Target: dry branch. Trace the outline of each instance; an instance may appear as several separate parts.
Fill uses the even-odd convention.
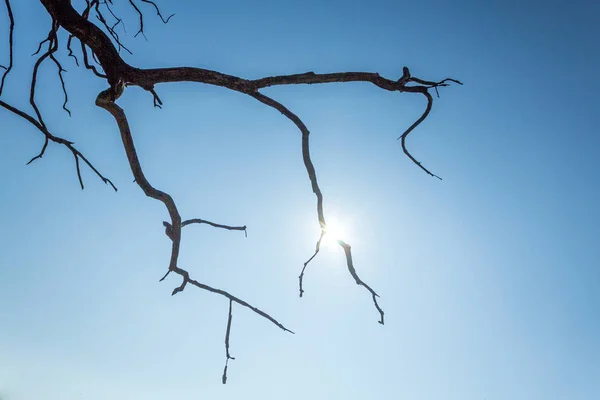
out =
[[[5,70],[0,81],[0,96],[2,95],[3,87],[4,89],[5,80],[12,68],[13,64],[13,52],[14,20],[14,14],[13,16],[11,5],[9,0],[5,0],[5,2],[9,19],[9,62],[8,67],[3,66],[1,67]]]
[[[190,278],[188,271],[179,267],[177,263],[181,241],[181,228],[186,225],[194,223],[205,223],[220,228],[245,231],[246,227],[235,227],[213,223],[205,220],[197,219],[191,219],[183,222],[173,198],[168,194],[153,187],[144,175],[133,140],[127,118],[123,109],[115,103],[123,91],[122,85],[116,89],[110,88],[100,93],[97,98],[96,105],[106,110],[114,117],[119,129],[129,163],[136,182],[147,196],[162,202],[167,209],[171,218],[171,222],[163,222],[167,235],[172,241],[171,259],[167,273],[161,280],[165,279],[170,272],[174,272],[182,277],[182,283],[172,291],[172,296],[184,290],[188,283],[199,288],[228,298],[230,303],[229,316],[226,338],[226,350],[227,358],[223,376],[223,384],[227,379],[227,361],[232,358],[229,354],[229,337],[231,326],[231,306],[233,302],[248,308],[260,316],[266,319],[286,332],[294,333],[269,314],[241,299],[223,290],[214,288]]]
[[[299,294],[304,295],[303,279],[307,266],[319,253],[322,240],[327,231],[327,226],[324,211],[324,199],[310,154],[310,131],[302,120],[284,105],[260,92],[265,88],[284,85],[339,83],[344,82],[363,82],[370,83],[383,90],[424,95],[427,102],[424,112],[399,138],[403,151],[410,160],[431,176],[440,178],[422,165],[407,149],[406,142],[408,135],[427,118],[432,108],[433,100],[430,90],[434,89],[439,98],[438,88],[447,86],[451,83],[463,84],[456,80],[448,78],[438,81],[429,81],[413,77],[407,67],[403,67],[402,76],[396,80],[387,79],[374,72],[339,72],[318,74],[313,72],[297,74],[273,76],[250,80],[207,69],[191,67],[182,67],[143,69],[130,65],[119,56],[121,48],[131,53],[115,30],[119,24],[125,29],[124,22],[111,7],[113,1],[87,0],[84,10],[80,13],[73,8],[71,0],[40,0],[51,18],[51,29],[46,39],[40,41],[37,55],[48,42],[47,50],[37,58],[33,70],[30,89],[30,103],[35,113],[36,118],[0,99],[0,106],[31,123],[45,136],[44,144],[39,154],[29,162],[43,157],[49,142],[61,143],[71,151],[75,159],[77,175],[82,189],[83,185],[79,164],[81,160],[105,182],[116,188],[111,181],[106,178],[68,141],[50,133],[35,100],[35,94],[38,71],[45,59],[49,58],[56,64],[64,98],[63,108],[71,115],[67,107],[68,96],[62,73],[64,69],[54,55],[59,48],[58,31],[61,27],[69,33],[66,48],[69,56],[74,58],[78,67],[80,63],[72,50],[72,40],[78,40],[81,46],[83,65],[97,77],[107,80],[109,88],[97,95],[96,104],[110,113],[116,122],[130,167],[136,183],[147,196],[163,203],[169,213],[170,221],[164,221],[165,233],[172,242],[170,261],[162,282],[171,272],[180,276],[183,282],[172,291],[173,295],[183,291],[188,284],[224,297],[230,301],[225,339],[226,360],[222,380],[226,383],[228,362],[231,358],[229,347],[233,303],[246,307],[285,331],[293,333],[272,316],[224,290],[214,288],[190,278],[189,273],[178,265],[182,231],[183,227],[192,224],[206,224],[220,229],[246,231],[246,226],[229,226],[198,218],[183,220],[171,195],[152,186],[146,177],[139,160],[125,112],[116,102],[127,86],[138,86],[150,93],[155,107],[160,107],[162,102],[155,88],[156,84],[176,82],[194,82],[218,86],[247,95],[278,111],[294,124],[302,135],[301,147],[303,162],[316,199],[317,218],[321,231],[314,253],[304,264],[299,277]],[[379,323],[384,324],[384,313],[377,300],[379,296],[370,286],[360,279],[354,266],[350,245],[338,240],[339,245],[344,249],[348,271],[357,284],[364,287],[371,294],[374,305],[380,316]],[[14,18],[9,0],[5,1],[10,22],[9,33],[9,67],[0,66],[4,69],[0,84],[0,96],[7,77],[13,67],[13,42]],[[139,28],[134,37],[140,34],[145,37],[144,14],[134,0],[127,0],[139,19]],[[139,0],[153,7],[161,21],[166,24],[174,14],[164,18],[157,4],[150,0]],[[90,12],[95,11],[99,26],[90,21]],[[104,7],[108,12],[107,17],[115,22],[110,24],[103,14]]]

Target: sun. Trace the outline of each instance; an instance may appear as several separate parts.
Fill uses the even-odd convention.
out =
[[[339,248],[339,244],[338,241],[343,241],[347,240],[347,232],[345,228],[341,222],[335,217],[329,217],[327,221],[326,230],[321,242],[321,245],[329,250],[335,250]]]

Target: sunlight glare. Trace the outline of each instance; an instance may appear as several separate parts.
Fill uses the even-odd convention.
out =
[[[327,220],[327,226],[325,235],[324,235],[321,243],[323,247],[331,251],[337,250],[340,246],[337,241],[340,240],[344,241],[347,240],[347,233],[342,223],[335,217],[329,217]]]

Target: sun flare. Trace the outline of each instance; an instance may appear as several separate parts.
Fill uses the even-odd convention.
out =
[[[342,223],[335,217],[329,217],[326,227],[326,230],[321,242],[322,245],[329,250],[335,250],[339,247],[338,240],[347,241],[347,233]]]

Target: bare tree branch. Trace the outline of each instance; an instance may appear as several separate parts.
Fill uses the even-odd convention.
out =
[[[54,19],[52,22],[52,27],[48,35],[47,39],[41,42],[37,52],[33,54],[38,53],[41,48],[42,44],[47,41],[49,42],[48,49],[44,54],[39,57],[34,66],[31,80],[30,91],[30,103],[34,110],[41,125],[45,128],[46,126],[44,122],[40,111],[35,101],[35,92],[37,81],[37,75],[40,67],[44,60],[53,54],[57,50],[58,46],[58,42],[56,34],[58,29],[58,25]]]
[[[77,58],[74,54],[71,47],[71,42],[74,37],[71,33],[68,38],[67,43],[68,56],[74,58],[76,65],[79,66],[79,62]]]
[[[167,235],[172,241],[171,257],[167,274],[161,280],[165,279],[169,272],[174,272],[182,277],[182,283],[172,291],[172,296],[183,291],[188,283],[207,291],[221,295],[236,303],[248,308],[285,331],[293,333],[278,321],[265,312],[251,305],[245,301],[223,290],[212,287],[190,278],[188,272],[178,266],[177,262],[179,255],[181,239],[181,228],[183,224],[178,209],[172,197],[168,194],[153,187],[145,176],[135,148],[127,118],[122,108],[114,102],[123,93],[124,85],[122,84],[116,87],[112,87],[100,93],[96,100],[96,105],[108,111],[116,120],[129,163],[136,182],[147,196],[162,202],[166,207],[171,218],[171,223],[163,222]],[[225,229],[235,229],[237,228],[208,222],[203,220],[196,219],[184,221],[188,223],[205,223]],[[227,332],[227,349],[231,321],[229,320]],[[225,369],[223,381],[226,382],[226,371]]]
[[[235,358],[231,356],[229,351],[230,343],[229,345],[232,319],[232,300],[229,301],[229,308],[228,319],[225,338],[226,361],[224,368],[224,371],[222,377],[222,383],[226,385],[227,379],[227,374],[228,362],[231,358],[231,360],[235,360]]]
[[[47,147],[49,141],[52,141],[56,143],[61,144],[68,148],[75,157],[77,164],[77,170],[80,183],[83,189],[83,185],[78,165],[78,159],[80,158],[104,183],[109,185],[116,191],[118,190],[111,180],[103,176],[85,156],[74,147],[74,143],[53,135],[47,129],[47,128],[30,115],[19,109],[5,102],[0,99],[0,106],[20,117],[26,120],[36,127],[41,132],[45,135],[45,143],[42,152],[37,156],[30,160],[27,164],[29,164],[36,159],[42,157],[46,147]]]
[[[46,39],[41,41],[35,55],[39,54],[47,42],[46,51],[38,57],[33,68],[31,80],[29,102],[34,111],[35,117],[0,100],[0,106],[33,124],[44,136],[44,143],[39,154],[32,158],[28,164],[43,157],[50,141],[66,146],[75,158],[75,166],[80,187],[84,188],[80,165],[80,159],[101,179],[116,189],[112,182],[106,178],[68,141],[49,132],[35,98],[39,67],[49,57],[58,68],[58,74],[64,98],[63,109],[72,115],[67,107],[68,97],[63,74],[65,70],[54,54],[59,49],[58,30],[63,27],[69,34],[66,47],[69,57],[73,57],[78,67],[80,63],[70,47],[73,39],[79,40],[82,52],[83,66],[99,78],[106,79],[109,87],[97,96],[96,105],[110,113],[116,121],[128,161],[136,183],[147,196],[163,203],[169,213],[170,221],[164,221],[165,233],[172,243],[169,265],[163,280],[172,272],[182,277],[181,284],[172,290],[172,295],[179,293],[189,284],[229,299],[229,309],[225,340],[226,359],[222,379],[226,384],[228,363],[232,358],[229,351],[233,303],[243,306],[285,331],[292,332],[270,315],[226,291],[212,287],[190,278],[189,273],[178,265],[183,227],[192,224],[205,224],[220,229],[244,231],[247,235],[247,226],[233,226],[220,224],[197,218],[183,220],[171,195],[152,186],[145,176],[137,154],[125,112],[115,103],[127,86],[138,86],[151,94],[154,106],[160,108],[163,104],[155,89],[156,84],[178,82],[194,82],[218,86],[247,95],[280,112],[298,128],[301,134],[302,159],[316,200],[317,218],[321,231],[313,254],[304,264],[299,277],[299,295],[304,295],[303,280],[307,266],[319,254],[322,241],[328,231],[324,211],[324,200],[310,153],[310,132],[302,120],[284,105],[261,92],[265,88],[284,85],[317,84],[348,82],[361,82],[370,83],[383,90],[404,93],[415,93],[425,96],[427,103],[421,116],[398,137],[403,151],[410,160],[429,175],[441,179],[420,163],[407,149],[406,139],[430,114],[433,104],[432,89],[439,98],[439,88],[462,82],[449,78],[438,81],[430,81],[413,77],[407,67],[403,67],[401,77],[396,80],[385,78],[374,72],[344,72],[318,73],[312,72],[247,79],[203,68],[181,67],[140,69],[127,63],[120,55],[121,49],[131,52],[123,43],[116,29],[121,24],[125,32],[125,23],[112,8],[113,0],[85,0],[85,9],[80,13],[73,8],[71,0],[40,0],[51,18],[52,26]],[[360,279],[354,266],[350,245],[342,241],[337,242],[345,251],[347,269],[357,285],[362,286],[371,294],[374,305],[380,316],[379,323],[384,324],[384,312],[378,302],[378,295],[370,286]],[[9,30],[9,64],[4,69],[0,84],[0,96],[5,80],[13,65],[13,42],[14,20],[9,0],[5,0],[10,23]],[[139,29],[134,37],[140,34],[145,37],[144,14],[135,0],[127,0],[139,18]],[[139,0],[153,7],[161,21],[167,24],[174,14],[164,17],[156,3],[151,0]],[[97,25],[89,19],[93,9],[96,13]]]
[[[338,244],[343,248],[346,256],[347,264],[348,269],[350,273],[355,280],[356,284],[364,287],[371,293],[374,304],[376,308],[380,314],[380,319],[378,322],[383,325],[384,323],[384,312],[379,305],[377,301],[378,294],[368,285],[359,278],[353,265],[351,250],[351,246],[340,240],[338,240]]]
[[[0,95],[1,97],[7,75],[9,74],[13,66],[13,45],[14,23],[14,17],[12,12],[11,5],[9,0],[5,0],[5,2],[9,19],[9,62],[8,67],[1,66],[5,70],[0,81]]]
[[[205,220],[199,219],[191,219],[182,222],[182,227],[186,226],[187,225],[196,223],[197,224],[207,224],[212,226],[218,228],[229,230],[237,230],[244,231],[246,237],[247,235],[247,229],[246,225],[242,226],[231,226],[227,225],[219,224]]]
[[[102,24],[106,29],[114,40],[118,47],[119,53],[122,48],[130,54],[133,54],[121,41],[118,34],[115,30],[116,25],[121,21],[120,19],[115,16],[118,19],[114,26],[110,26],[100,10],[100,5],[99,1],[95,1],[94,7],[96,12],[96,17]],[[107,8],[114,17],[114,14],[107,4]]]
[[[144,18],[143,14],[139,8],[137,6],[133,0],[129,0],[129,2],[135,10],[137,13],[139,17],[139,28],[138,32],[133,36],[136,37],[140,34],[147,40],[147,39],[144,32]]]
[[[104,1],[103,4],[107,9],[111,15],[115,20],[115,22],[110,29],[114,30],[120,24],[123,28],[123,30],[126,34],[126,30],[125,25],[122,19],[117,16],[113,11],[111,7],[112,2],[108,1]]]
[[[315,251],[313,255],[303,264],[303,267],[299,276],[299,297],[302,297],[304,292],[303,287],[303,279],[306,267],[316,256],[319,252],[321,243],[324,236],[324,232],[322,228],[320,236],[316,244]]]
[[[157,13],[157,14],[164,24],[167,24],[169,21],[175,14],[172,14],[170,15],[165,19],[161,13],[160,9],[159,8],[153,1],[147,0],[140,0],[144,3],[146,3],[152,5]]]
[[[51,54],[50,57],[53,62],[54,62],[58,69],[58,73],[59,79],[61,83],[62,88],[64,97],[64,100],[62,108],[67,112],[69,116],[71,116],[71,112],[70,111],[67,107],[68,99],[68,95],[63,77],[62,72],[66,72],[66,71],[62,66],[59,61],[55,58],[53,54]]]
[[[112,89],[126,85],[137,85],[153,94],[155,107],[162,104],[153,87],[158,83],[179,82],[196,82],[214,85],[244,93],[277,110],[296,125],[302,134],[302,155],[312,188],[317,198],[317,215],[321,230],[321,235],[315,246],[315,252],[305,263],[299,277],[300,296],[304,292],[302,282],[306,267],[319,253],[321,240],[326,233],[326,223],[323,210],[323,196],[317,180],[315,169],[310,156],[309,136],[310,132],[301,119],[282,104],[259,92],[260,89],[273,86],[303,84],[318,84],[338,82],[369,82],[384,90],[411,93],[420,93],[426,97],[427,105],[423,113],[400,137],[403,151],[414,163],[431,176],[438,177],[416,160],[406,147],[406,137],[428,116],[432,106],[433,99],[429,92],[432,88],[436,90],[451,83],[462,84],[458,81],[448,78],[438,82],[428,81],[412,77],[408,68],[404,66],[402,76],[397,80],[386,79],[376,73],[366,72],[342,72],[319,74],[312,72],[298,74],[275,76],[249,80],[202,68],[184,67],[149,69],[134,68],[125,62],[119,55],[110,38],[88,20],[86,15],[80,16],[67,4],[67,0],[41,0],[53,17],[58,20],[61,26],[76,36],[98,56],[98,61],[106,73]],[[347,262],[350,273],[358,283],[366,287],[373,295],[375,305],[381,315],[380,323],[383,323],[383,312],[375,299],[376,293],[359,279],[352,263],[350,247],[344,243],[343,247],[347,256]],[[168,233],[176,244],[180,239],[181,220],[172,218],[173,229]],[[153,193],[146,184],[145,177],[140,181],[136,174],[136,181],[149,196],[157,198],[158,193]],[[133,0],[128,0],[140,17],[140,29],[136,35],[144,32],[143,15]],[[173,270],[176,264],[173,258],[177,252],[173,251],[169,270]],[[106,96],[114,101],[116,97],[107,92]],[[171,202],[170,196],[163,199]],[[171,207],[167,205],[172,215]],[[160,196],[167,195],[161,192]]]

